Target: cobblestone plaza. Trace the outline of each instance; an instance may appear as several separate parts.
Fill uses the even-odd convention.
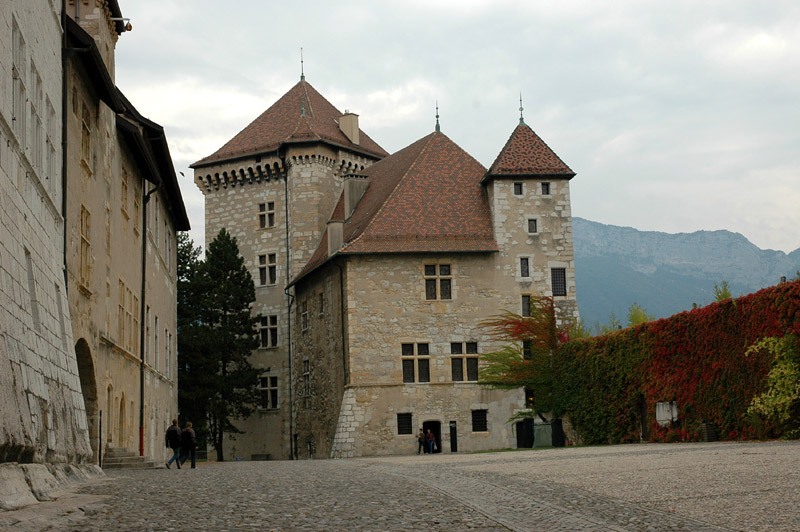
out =
[[[800,442],[656,444],[535,450],[463,455],[418,455],[362,459],[215,463],[201,464],[197,468],[120,471],[66,493],[53,502],[41,503],[18,511],[0,513],[0,530],[27,532],[37,530],[103,531],[374,530],[650,531],[800,531]]]

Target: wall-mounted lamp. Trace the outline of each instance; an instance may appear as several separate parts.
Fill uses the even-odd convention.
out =
[[[126,31],[132,31],[132,26],[130,22],[131,19],[126,17],[111,17],[110,19],[114,21],[120,21],[125,23],[124,27]]]

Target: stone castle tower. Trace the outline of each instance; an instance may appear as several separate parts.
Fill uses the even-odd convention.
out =
[[[293,302],[285,286],[306,265],[317,245],[342,188],[343,176],[359,172],[388,154],[358,127],[358,115],[340,112],[302,78],[280,99],[215,153],[193,164],[196,183],[205,196],[205,240],[209,244],[223,227],[237,239],[240,251],[251,271],[256,287],[256,301],[253,311],[259,318],[262,345],[253,354],[251,362],[263,370],[261,381],[263,400],[257,412],[239,425],[247,434],[227,443],[228,454],[245,458],[288,458],[292,443],[289,438],[292,433],[289,378],[292,329],[289,317]]]

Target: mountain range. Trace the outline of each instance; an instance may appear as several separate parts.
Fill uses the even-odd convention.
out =
[[[724,230],[671,234],[603,224],[576,217],[573,222],[577,299],[583,323],[591,328],[596,324],[607,324],[612,312],[623,325],[627,324],[628,309],[635,302],[658,319],[692,308],[693,304],[702,306],[714,301],[714,286],[725,280],[733,297],[747,294],[778,283],[784,275],[788,279],[796,278],[800,271],[800,248],[788,254],[782,251],[760,249],[740,234]]]

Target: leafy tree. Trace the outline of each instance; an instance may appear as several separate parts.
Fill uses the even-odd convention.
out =
[[[794,439],[800,436],[800,352],[798,338],[793,335],[788,335],[782,338],[765,337],[747,349],[746,356],[757,355],[764,350],[772,359],[772,364],[767,379],[767,390],[754,397],[748,409],[748,413],[753,414],[763,419],[776,428],[778,433],[782,433],[787,438]]]
[[[639,324],[655,320],[655,316],[647,313],[645,309],[638,304],[639,303],[634,302],[628,309],[628,326],[632,327]]]
[[[553,299],[544,297],[531,300],[530,316],[522,316],[506,311],[484,321],[481,325],[488,329],[492,336],[506,342],[500,350],[482,355],[485,364],[481,371],[479,382],[490,387],[501,389],[525,389],[529,410],[518,414],[511,420],[538,416],[544,420],[544,414],[550,412],[560,416],[560,410],[555,400],[555,390],[557,379],[554,374],[552,359],[559,346],[569,340],[569,329],[573,324],[557,325]]]
[[[622,325],[618,318],[616,316],[614,312],[612,311],[609,316],[609,323],[602,325],[596,322],[595,325],[595,329],[596,335],[606,335],[621,329]]]
[[[250,415],[258,401],[257,385],[259,372],[249,362],[250,352],[258,346],[256,319],[251,316],[251,307],[255,300],[255,291],[252,278],[240,254],[236,240],[224,228],[208,246],[205,261],[198,261],[199,250],[194,249],[188,237],[179,244],[179,324],[183,338],[179,336],[183,350],[180,357],[181,385],[181,411],[185,419],[193,417],[200,423],[216,451],[218,461],[224,461],[223,443],[225,434],[242,433],[233,423],[234,419]]]
[[[714,289],[713,289],[715,301],[719,302],[723,301],[732,297],[727,280],[722,280],[718,286],[715,282]]]

